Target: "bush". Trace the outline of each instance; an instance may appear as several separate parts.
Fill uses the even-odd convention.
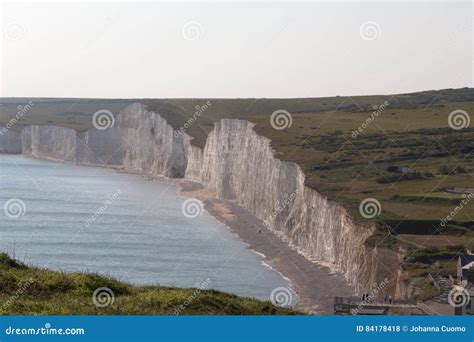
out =
[[[26,269],[27,267],[26,265],[21,262],[14,259],[9,256],[8,254],[4,253],[0,253],[0,267],[5,267],[17,269]]]
[[[469,171],[465,168],[463,166],[459,165],[453,168],[448,167],[450,166],[445,165],[441,165],[438,170],[438,173],[442,175],[447,175],[462,174],[469,173]]]
[[[388,166],[386,169],[387,172],[396,172],[398,171],[398,167],[396,166]]]
[[[435,247],[418,250],[411,254],[406,261],[411,262],[421,262],[427,264],[431,264],[438,260],[451,260],[464,251],[464,247],[459,245],[454,245],[456,246],[451,246],[440,249]]]
[[[438,173],[441,175],[447,175],[452,173],[450,172],[454,171],[446,165],[441,165],[438,170]]]
[[[455,168],[455,172],[459,174],[463,174],[468,173],[470,172],[462,166],[460,165],[459,165]]]
[[[389,183],[395,183],[399,181],[404,181],[420,179],[425,179],[432,178],[433,174],[427,171],[423,172],[415,171],[411,172],[399,175],[400,174],[393,175],[389,175],[381,176],[376,179],[378,183],[384,184]]]

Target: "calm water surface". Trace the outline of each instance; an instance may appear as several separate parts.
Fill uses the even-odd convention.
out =
[[[267,300],[274,288],[288,285],[281,275],[265,266],[261,257],[247,248],[229,229],[205,212],[197,218],[187,218],[182,214],[181,207],[186,198],[178,197],[176,186],[148,181],[137,176],[118,173],[102,168],[72,165],[38,160],[15,156],[0,155],[0,203],[3,208],[8,199],[19,198],[24,202],[26,210],[23,216],[11,219],[1,212],[0,239],[0,249],[30,264],[68,272],[77,271],[97,272],[136,284],[158,284],[182,287],[197,287],[208,279],[209,287],[237,294]]]

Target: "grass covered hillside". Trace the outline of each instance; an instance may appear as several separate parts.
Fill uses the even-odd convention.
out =
[[[1,314],[6,315],[183,315],[293,315],[298,313],[290,309],[273,306],[270,302],[264,302],[248,298],[243,298],[233,295],[213,290],[185,289],[157,286],[135,286],[96,274],[78,273],[67,274],[31,267],[11,258],[3,252],[0,256],[0,292]]]

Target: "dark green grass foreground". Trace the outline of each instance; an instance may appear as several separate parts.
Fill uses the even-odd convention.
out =
[[[297,314],[297,312],[289,309],[274,306],[269,302],[264,302],[249,298],[244,298],[213,290],[186,289],[158,286],[135,286],[110,278],[95,274],[85,273],[62,273],[28,266],[11,258],[6,253],[0,253],[0,310],[3,315],[178,315],[272,315]],[[112,290],[114,295],[113,303],[104,307],[97,307],[92,300],[95,289],[106,287]],[[99,298],[98,303],[106,303],[105,297],[103,302]]]

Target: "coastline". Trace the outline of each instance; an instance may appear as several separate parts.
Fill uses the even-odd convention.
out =
[[[197,198],[204,203],[205,210],[218,220],[226,225],[238,236],[240,240],[248,244],[248,248],[260,255],[264,255],[264,263],[282,275],[290,284],[298,299],[295,308],[307,313],[314,314],[333,315],[334,296],[353,296],[355,290],[341,274],[336,273],[330,268],[309,260],[270,230],[264,226],[263,222],[243,208],[232,202],[213,198],[200,184],[182,179],[179,184],[181,189],[180,193],[184,196]]]
[[[172,178],[162,176],[154,177],[136,172],[129,172],[120,167],[64,161],[47,158],[41,158],[30,155],[18,154],[22,157],[83,166],[107,168],[111,171],[142,177],[147,180],[167,183],[171,182],[178,187],[178,194],[186,197],[199,199],[203,202],[205,210],[217,220],[228,226],[231,231],[253,251],[264,258],[264,267],[270,267],[290,283],[290,286],[297,298],[295,309],[311,314],[333,315],[334,296],[353,296],[355,292],[354,287],[350,285],[344,277],[329,267],[308,259],[276,234],[265,227],[262,221],[243,208],[232,202],[218,199],[209,194],[201,184],[184,179]]]

